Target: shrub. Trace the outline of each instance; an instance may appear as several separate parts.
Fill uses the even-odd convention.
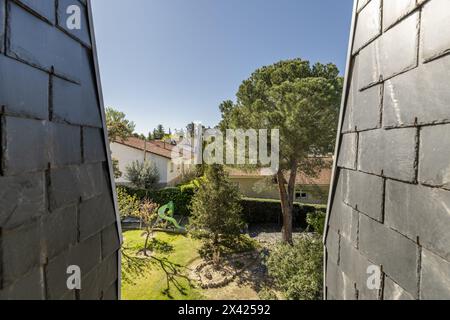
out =
[[[199,178],[187,184],[174,188],[167,188],[159,190],[146,190],[138,189],[122,186],[120,188],[129,194],[136,196],[139,201],[147,198],[152,200],[160,205],[164,205],[174,200],[176,215],[191,216],[190,208],[191,202],[194,195],[197,191],[200,185],[205,182],[205,178]],[[242,217],[245,222],[251,225],[258,224],[281,224],[282,218],[280,201],[276,200],[254,199],[244,198],[240,200],[240,204],[243,208],[242,213]],[[305,205],[298,203],[294,203],[294,226],[305,229],[308,227],[307,218],[307,213],[323,212],[325,215],[326,207],[319,205]]]
[[[121,187],[117,187],[117,193],[119,210],[121,218],[130,217],[139,217],[140,207],[140,202],[137,196],[132,194],[129,194],[125,188]]]
[[[139,200],[150,199],[161,206],[173,201],[175,205],[175,215],[190,216],[190,211],[189,207],[193,196],[195,191],[193,188],[167,188],[159,190],[149,190],[137,189],[124,186],[119,187],[124,190],[130,195],[134,195]]]
[[[312,227],[313,231],[321,235],[325,234],[324,233],[325,223],[326,217],[326,213],[321,211],[315,211],[317,212],[307,214],[307,222],[310,227]]]
[[[122,177],[122,173],[119,168],[119,162],[118,160],[113,158],[112,160],[113,170],[114,175],[115,179],[118,179]]]
[[[182,192],[189,192],[193,194],[200,188],[201,184],[202,184],[205,182],[205,178],[203,177],[199,177],[201,178],[196,178],[192,180],[187,183],[178,186]]]
[[[301,238],[294,243],[294,246],[283,244],[276,246],[270,254],[266,263],[268,269],[269,275],[273,278],[276,285],[288,300],[318,300],[322,298],[323,286],[323,245],[321,239],[318,235],[309,235]]]
[[[185,184],[189,184],[190,183],[198,177],[196,168],[190,168],[192,169],[188,169],[184,172],[182,174],[178,185],[180,186]]]
[[[211,254],[213,262],[218,265],[220,261],[220,257],[223,252],[222,247],[226,247],[227,243],[232,246],[236,242],[232,240],[239,238],[243,225],[241,214],[242,209],[239,203],[240,194],[238,189],[229,179],[222,166],[216,165],[210,165],[205,171],[205,182],[200,185],[199,189],[195,194],[192,201],[192,217],[190,221],[189,228],[194,236],[202,240],[203,244],[201,252],[205,256]],[[223,241],[225,237],[229,241]]]
[[[149,161],[142,162],[134,161],[126,169],[126,177],[135,187],[143,189],[154,189],[159,182],[160,178],[159,173],[154,163]]]
[[[258,296],[260,300],[270,301],[274,301],[278,300],[278,298],[276,294],[271,288],[267,287],[263,287],[258,293]]]

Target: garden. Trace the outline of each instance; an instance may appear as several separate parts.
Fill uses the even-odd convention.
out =
[[[294,229],[294,244],[283,244],[280,231],[282,218],[280,202],[273,200],[252,199],[242,198],[237,187],[231,183],[223,166],[213,165],[205,168],[202,176],[185,182],[174,188],[153,189],[119,186],[117,191],[124,232],[124,243],[122,251],[122,298],[126,300],[175,300],[230,299],[234,300],[277,299],[320,299],[322,295],[322,271],[323,249],[321,236],[325,215],[325,207],[295,204],[293,217]]]
[[[335,64],[311,64],[303,59],[285,60],[257,70],[239,87],[236,101],[224,101],[220,106],[222,120],[216,127],[221,133],[229,130],[250,130],[254,128],[271,128],[279,132],[278,162],[276,173],[270,178],[278,185],[280,201],[242,198],[238,186],[231,182],[225,167],[219,164],[200,165],[176,187],[160,189],[154,186],[159,179],[156,167],[149,162],[133,164],[127,174],[130,185],[119,187],[117,192],[124,230],[124,245],[122,249],[122,287],[124,299],[224,299],[239,300],[258,299],[317,300],[323,297],[323,247],[322,240],[326,207],[307,205],[293,202],[299,172],[309,177],[317,177],[322,169],[331,164],[323,160],[332,153],[335,145],[335,135],[343,81]],[[114,141],[119,136],[125,139],[133,133],[134,125],[126,120],[124,114],[109,110],[107,119],[110,140]],[[248,160],[245,169],[255,169],[255,164]],[[114,165],[116,177],[121,174],[115,161]],[[250,152],[244,152],[244,158],[251,158]],[[212,149],[204,143],[204,151]],[[268,146],[272,144],[266,137],[265,142]],[[221,153],[213,152],[219,159]],[[257,162],[256,167],[261,168],[262,164]],[[223,163],[221,158],[216,163]]]

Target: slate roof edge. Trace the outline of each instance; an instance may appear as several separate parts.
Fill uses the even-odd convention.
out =
[[[329,221],[336,187],[338,170],[337,166],[341,140],[341,135],[347,103],[350,84],[351,67],[353,52],[353,46],[356,28],[357,18],[357,10],[358,0],[354,0],[351,26],[349,36],[349,40],[345,73],[343,90],[339,118],[339,122],[336,141],[334,161],[332,171],[329,196],[327,206],[327,210],[323,240],[324,248],[324,264],[323,276],[324,288],[323,292],[325,301],[327,299],[326,286],[327,263],[326,244],[329,227]]]
[[[89,27],[89,31],[91,38],[91,44],[92,48],[91,51],[94,67],[96,84],[101,116],[106,153],[111,187],[116,217],[116,222],[119,239],[121,246],[123,243],[122,230],[120,220],[120,216],[118,204],[115,181],[113,174],[113,168],[109,143],[109,139],[107,133],[106,119],[105,108],[102,89],[96,41],[94,24],[92,10],[91,0],[87,0],[86,3],[88,15],[87,19]],[[120,301],[121,297],[121,254],[119,248],[118,255],[118,262],[117,296]]]

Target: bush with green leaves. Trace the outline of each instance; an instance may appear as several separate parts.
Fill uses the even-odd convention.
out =
[[[321,300],[323,291],[323,246],[321,237],[317,235],[307,235],[295,241],[294,245],[282,244],[277,245],[271,252],[266,262],[269,274],[273,279],[277,287],[284,295],[288,300]]]
[[[130,217],[139,217],[140,215],[140,201],[136,195],[132,195],[128,193],[126,189],[122,187],[117,187],[117,193],[119,210],[121,218]]]
[[[161,206],[173,201],[175,205],[175,214],[182,216],[190,216],[190,206],[192,198],[196,189],[190,186],[173,188],[166,188],[158,190],[150,190],[138,189],[125,186],[121,186],[127,193],[131,195],[135,195],[139,200],[150,199]]]
[[[321,211],[315,211],[317,212],[307,214],[307,222],[309,226],[313,229],[313,231],[321,235],[325,234],[324,233],[325,223],[326,217],[326,213]]]
[[[204,181],[199,187],[192,200],[192,214],[189,226],[189,229],[194,236],[202,240],[203,244],[203,255],[211,255],[214,263],[218,266],[223,248],[226,244],[233,245],[234,241],[229,240],[233,238],[237,239],[240,235],[244,225],[241,214],[242,208],[240,205],[240,194],[238,189],[230,180],[223,167],[219,165],[211,165],[206,168],[205,173]]]
[[[159,183],[160,177],[158,170],[156,166],[153,162],[149,161],[139,162],[141,161],[133,161],[126,169],[126,177],[131,184],[137,188],[146,189],[152,189],[156,188],[157,184]]]
[[[121,178],[123,174],[120,170],[119,166],[119,162],[118,160],[113,158],[112,160],[113,170],[114,175],[115,179],[117,179]]]

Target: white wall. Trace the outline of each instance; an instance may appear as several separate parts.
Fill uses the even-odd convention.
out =
[[[126,167],[136,160],[140,161],[144,161],[144,152],[136,149],[125,146],[121,144],[111,143],[110,147],[112,154],[112,158],[119,161],[119,168],[122,173],[122,177],[121,177],[115,181],[120,182],[127,182],[125,178],[126,172]]]
[[[126,168],[130,165],[136,160],[142,162],[144,161],[144,151],[120,144],[116,143],[112,143],[111,146],[112,158],[119,160],[119,168],[122,173],[123,174],[121,178],[117,179],[117,182],[122,183],[128,182],[126,178]],[[171,160],[151,153],[147,152],[146,159],[153,162],[156,166],[160,175],[160,184],[166,184],[176,178],[176,171],[173,173],[170,172],[170,164]]]

